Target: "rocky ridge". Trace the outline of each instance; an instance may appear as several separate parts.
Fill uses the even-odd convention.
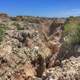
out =
[[[63,48],[62,44],[63,45],[64,40],[63,38],[64,26],[66,19],[60,18],[61,19],[55,18],[47,18],[24,16],[10,17],[6,14],[0,14],[0,26],[2,30],[4,28],[5,33],[4,31],[5,37],[4,35],[2,42],[1,40],[0,49],[0,80],[39,80],[37,79],[42,80],[78,80],[80,79],[79,74],[80,76],[80,69],[79,71],[80,63],[80,58],[79,56],[75,57],[74,55],[68,56],[70,57],[66,59],[64,56],[70,54],[65,54],[65,51],[63,55],[62,51],[64,50],[67,51]]]

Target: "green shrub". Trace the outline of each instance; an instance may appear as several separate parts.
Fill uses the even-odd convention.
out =
[[[64,25],[64,31],[65,41],[70,44],[76,44],[80,43],[80,24],[76,23],[68,23]]]
[[[5,35],[5,31],[7,28],[7,26],[6,28],[4,24],[0,24],[0,43],[2,41]]]
[[[24,28],[19,24],[15,22],[12,24],[12,25],[16,26],[17,30],[24,30]]]

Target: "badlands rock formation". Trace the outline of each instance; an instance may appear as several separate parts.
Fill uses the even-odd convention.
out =
[[[39,17],[27,16],[23,16],[11,17],[6,14],[0,14],[0,31],[2,31],[0,34],[1,38],[0,36],[0,80],[80,80],[80,59],[79,55],[78,54],[77,57],[73,56],[80,53],[78,52],[76,52],[73,54],[68,51],[68,52],[66,55],[67,49],[63,47],[65,46],[62,44],[65,42],[64,39],[64,26],[67,20],[63,18],[49,18]],[[77,45],[73,47],[75,51],[75,48]],[[77,48],[80,52],[79,48],[80,50],[79,46]],[[71,55],[68,54],[70,53]]]

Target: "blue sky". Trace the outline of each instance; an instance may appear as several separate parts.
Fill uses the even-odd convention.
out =
[[[20,15],[25,15],[40,16],[55,17],[59,17],[74,16],[79,16],[80,14],[80,0],[0,0],[0,12],[1,12],[5,13],[4,12],[8,13],[8,14],[13,16]]]

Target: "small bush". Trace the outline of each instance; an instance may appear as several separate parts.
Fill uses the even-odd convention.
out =
[[[17,30],[24,30],[24,28],[19,24],[15,22],[12,24],[12,25],[16,26]]]
[[[74,23],[67,23],[66,25],[65,23],[64,30],[65,41],[70,44],[79,44],[80,42],[80,24],[76,23],[78,24]]]
[[[5,36],[5,32],[6,28],[4,24],[0,24],[0,43],[2,41],[4,36]]]

